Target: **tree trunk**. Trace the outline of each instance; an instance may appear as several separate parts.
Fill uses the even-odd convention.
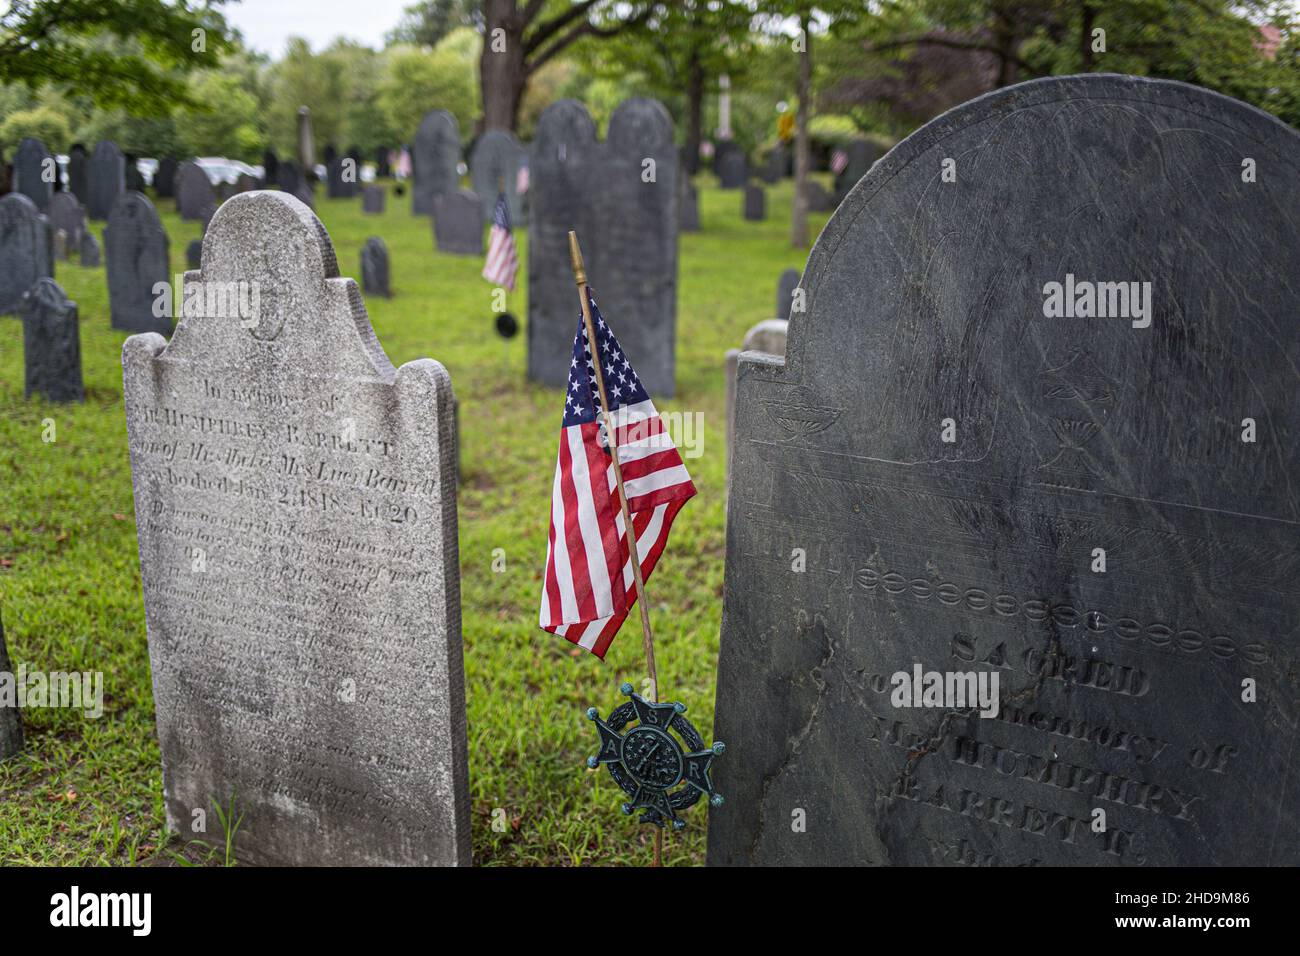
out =
[[[806,13],[801,20],[804,48],[800,58],[797,88],[798,104],[795,158],[794,198],[790,240],[793,247],[803,249],[808,243],[806,186],[810,164],[809,120],[812,107],[812,71],[810,18]]]
[[[1080,48],[1082,67],[1083,72],[1091,72],[1094,68],[1094,57],[1092,49],[1092,40],[1091,36],[1095,21],[1097,11],[1090,3],[1084,2],[1081,13],[1080,39]]]
[[[685,163],[687,171],[693,175],[699,171],[700,163],[700,146],[702,139],[703,111],[703,103],[705,92],[705,76],[703,66],[697,50],[692,50],[688,71],[687,95],[688,99],[688,112],[685,145]]]
[[[485,129],[504,129],[512,131],[516,129],[520,104],[527,80],[523,40],[524,24],[516,5],[516,0],[484,0],[485,35],[480,60],[480,81]]]

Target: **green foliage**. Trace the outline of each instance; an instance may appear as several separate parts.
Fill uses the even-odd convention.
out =
[[[66,119],[52,108],[40,107],[34,109],[12,112],[0,124],[0,145],[8,155],[26,136],[40,139],[51,153],[64,153],[72,145],[71,130]]]
[[[385,68],[377,90],[377,102],[400,142],[410,142],[423,115],[435,107],[445,109],[456,117],[462,136],[468,138],[480,109],[477,63],[480,39],[472,30],[463,28],[452,33],[431,51],[405,46],[391,48],[385,55]]]
[[[481,3],[476,0],[423,0],[405,8],[398,26],[386,36],[386,42],[390,45],[436,46],[449,34],[458,27],[474,27],[481,30],[482,24]]]
[[[0,14],[0,85],[23,83],[33,90],[45,84],[68,84],[84,90],[101,108],[121,107],[148,114],[164,113],[187,99],[184,75],[195,69],[213,66],[230,47],[227,27],[216,7],[222,0],[199,4],[183,0],[116,0],[111,4],[98,0],[12,0]]]

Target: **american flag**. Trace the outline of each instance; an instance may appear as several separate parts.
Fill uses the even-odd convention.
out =
[[[540,626],[602,658],[637,598],[632,568],[594,371],[593,360],[581,318],[574,342],[552,497],[550,530],[540,609]],[[666,543],[673,519],[696,490],[678,452],[646,392],[588,291],[593,326],[616,436],[616,442],[644,580],[648,580]]]
[[[482,274],[487,280],[514,291],[518,268],[518,260],[516,247],[512,234],[507,200],[505,194],[501,192],[494,208],[492,225],[485,264]]]

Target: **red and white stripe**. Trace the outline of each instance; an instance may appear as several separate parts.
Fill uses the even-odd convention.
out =
[[[514,291],[518,266],[516,245],[511,232],[494,223],[490,231],[489,242],[485,265],[482,274],[484,278],[491,282],[504,287],[510,291]]]
[[[635,583],[612,463],[599,442],[600,424],[591,422],[568,426],[562,430],[553,488],[551,521],[540,611],[540,626],[602,658],[636,600]],[[648,580],[666,544],[673,519],[696,490],[678,452],[650,400],[614,410],[614,428],[643,579]]]

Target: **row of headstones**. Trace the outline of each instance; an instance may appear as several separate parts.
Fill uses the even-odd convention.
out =
[[[1300,192],[1297,133],[1248,107],[1185,85],[1096,75],[1016,86],[949,112],[886,159],[887,168],[833,217],[800,280],[805,299],[783,359],[752,350],[739,359],[715,734],[730,745],[714,776],[728,803],[709,815],[710,864],[1292,864],[1300,863],[1300,766],[1287,758],[1294,733],[1285,711],[1297,694],[1295,500],[1300,295],[1292,279],[1300,232],[1289,201]],[[226,320],[182,324],[170,345],[158,334],[133,335],[123,349],[126,410],[167,823],[184,838],[221,839],[195,830],[195,811],[236,800],[240,860],[283,864],[468,863],[469,811],[450,377],[433,359],[390,365],[318,219],[290,196],[265,192],[232,198],[214,217],[197,284],[258,283],[281,290],[253,326]],[[1158,289],[1151,331],[1131,321],[1053,318],[1043,300],[1065,269],[1082,277],[1139,276]],[[913,670],[989,677],[1001,715],[897,687]],[[1269,426],[1267,447],[1213,441],[1204,429],[1237,422],[1246,407]],[[961,156],[966,178],[934,190],[942,158]],[[179,469],[170,456],[199,429],[204,452]],[[1081,571],[1103,543],[1124,573]],[[1237,180],[1243,155],[1270,159],[1266,178]],[[311,474],[261,465],[298,459],[311,448]],[[939,417],[953,416],[964,438],[945,448]],[[582,133],[579,114],[568,106],[553,132]],[[626,134],[615,119],[607,149]]]
[[[122,151],[111,141],[102,141],[97,144],[93,153],[88,155],[80,143],[71,148],[68,161],[67,189],[63,191],[57,161],[39,139],[29,137],[22,140],[14,155],[13,191],[29,198],[40,212],[46,212],[55,194],[66,191],[85,204],[90,218],[104,220],[115,199],[128,185],[128,164]],[[130,164],[131,181],[142,185],[138,171]]]

